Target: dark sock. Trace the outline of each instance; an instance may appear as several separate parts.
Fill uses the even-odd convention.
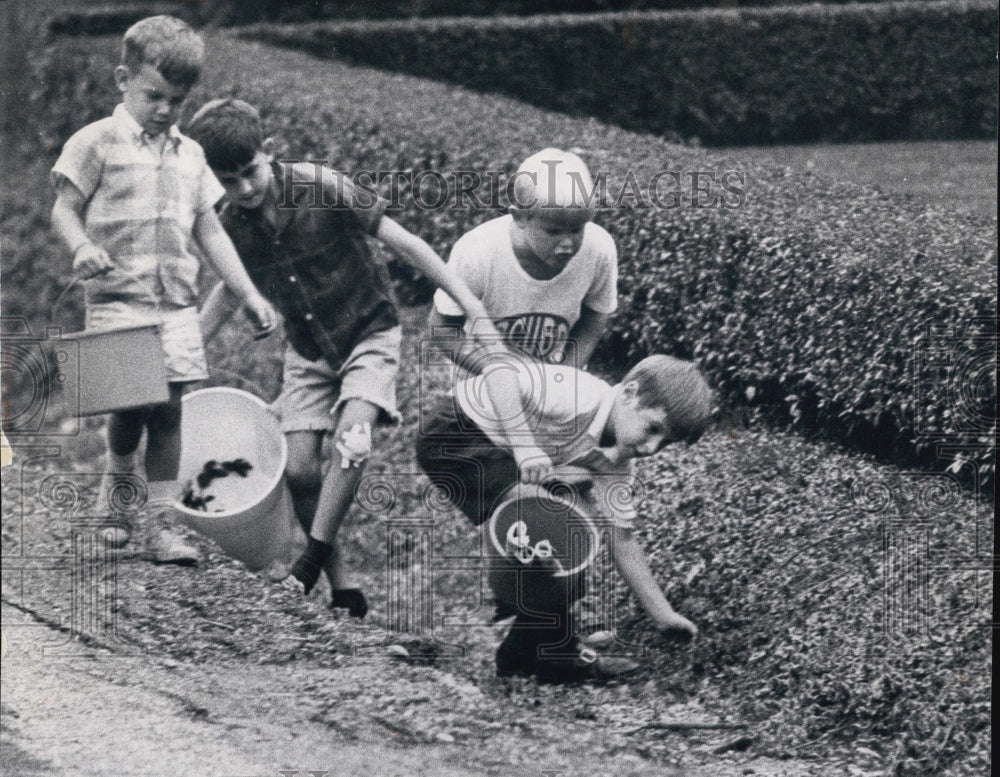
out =
[[[306,550],[293,565],[290,574],[303,584],[307,595],[312,589],[316,583],[333,550],[332,545],[309,536]]]
[[[363,619],[368,611],[368,605],[365,597],[362,591],[357,588],[347,588],[332,591],[332,595],[331,608],[347,608],[350,616]]]

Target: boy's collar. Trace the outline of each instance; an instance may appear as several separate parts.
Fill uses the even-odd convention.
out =
[[[276,232],[281,232],[291,219],[291,213],[283,218],[283,210],[278,208],[280,190],[282,185],[284,169],[281,163],[273,159],[268,163],[271,171],[271,180],[263,200],[258,207],[251,209],[242,208],[230,201],[229,207],[242,218],[251,222],[256,221],[265,223]],[[293,191],[293,203],[295,202]]]
[[[599,444],[602,437],[610,416],[612,408],[617,400],[618,396],[622,389],[621,384],[615,384],[602,398],[598,406],[597,412],[587,430],[587,434],[594,438]]]
[[[270,163],[271,179],[264,199],[259,209],[260,216],[269,221],[276,230],[280,232],[287,223],[288,217],[284,217],[282,211],[278,206],[280,201],[279,196],[283,182],[284,169],[281,163],[276,160],[272,159]],[[293,192],[293,203],[294,201],[294,190]]]
[[[119,103],[114,110],[112,116],[121,130],[138,146],[149,145],[153,137],[144,131],[142,127],[130,113],[123,103]],[[172,124],[166,132],[168,139],[175,150],[180,143],[182,136],[177,126]]]

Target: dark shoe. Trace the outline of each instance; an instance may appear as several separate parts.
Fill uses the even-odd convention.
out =
[[[516,631],[510,630],[497,649],[495,658],[496,672],[497,677],[529,676],[535,673],[535,663],[537,647],[534,643],[526,644],[525,640]]]
[[[357,588],[347,588],[332,591],[330,608],[347,608],[350,616],[363,619],[367,613],[369,608],[365,597],[362,591]]]
[[[491,623],[496,623],[519,614],[519,612],[515,607],[499,599],[494,601],[495,609],[494,614],[491,620]]]
[[[567,657],[540,658],[535,661],[535,672],[540,683],[561,684],[580,682],[606,682],[620,678],[637,671],[640,667],[639,663],[628,658],[601,656],[590,647],[580,647],[575,656]]]

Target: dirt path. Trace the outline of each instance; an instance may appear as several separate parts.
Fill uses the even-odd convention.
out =
[[[136,654],[68,641],[66,631],[39,622],[7,602],[2,610],[7,651],[3,659],[3,774],[20,777],[63,775],[103,777],[107,775],[257,777],[298,774],[450,777],[454,775],[534,775],[541,774],[642,776],[653,775],[805,777],[840,773],[837,764],[713,755],[691,747],[682,735],[664,734],[686,764],[657,762],[622,747],[602,751],[602,737],[589,747],[582,743],[593,738],[593,723],[581,717],[578,727],[589,736],[567,735],[573,746],[568,750],[551,741],[534,713],[499,727],[516,729],[520,749],[512,749],[499,731],[488,742],[464,743],[442,733],[439,742],[418,741],[411,720],[378,713],[384,702],[377,691],[367,696],[364,710],[348,702],[343,718],[327,706],[341,697],[353,701],[388,680],[397,696],[417,704],[429,693],[477,695],[477,689],[457,680],[444,669],[400,665],[383,660],[353,660],[350,672],[311,663],[249,666],[242,662],[200,664],[147,654]],[[574,689],[575,695],[592,696],[594,689]]]

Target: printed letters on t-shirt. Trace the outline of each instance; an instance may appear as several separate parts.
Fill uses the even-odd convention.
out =
[[[494,320],[495,325],[507,344],[542,361],[551,361],[554,354],[561,353],[569,333],[569,324],[563,317],[545,313],[526,313]]]

